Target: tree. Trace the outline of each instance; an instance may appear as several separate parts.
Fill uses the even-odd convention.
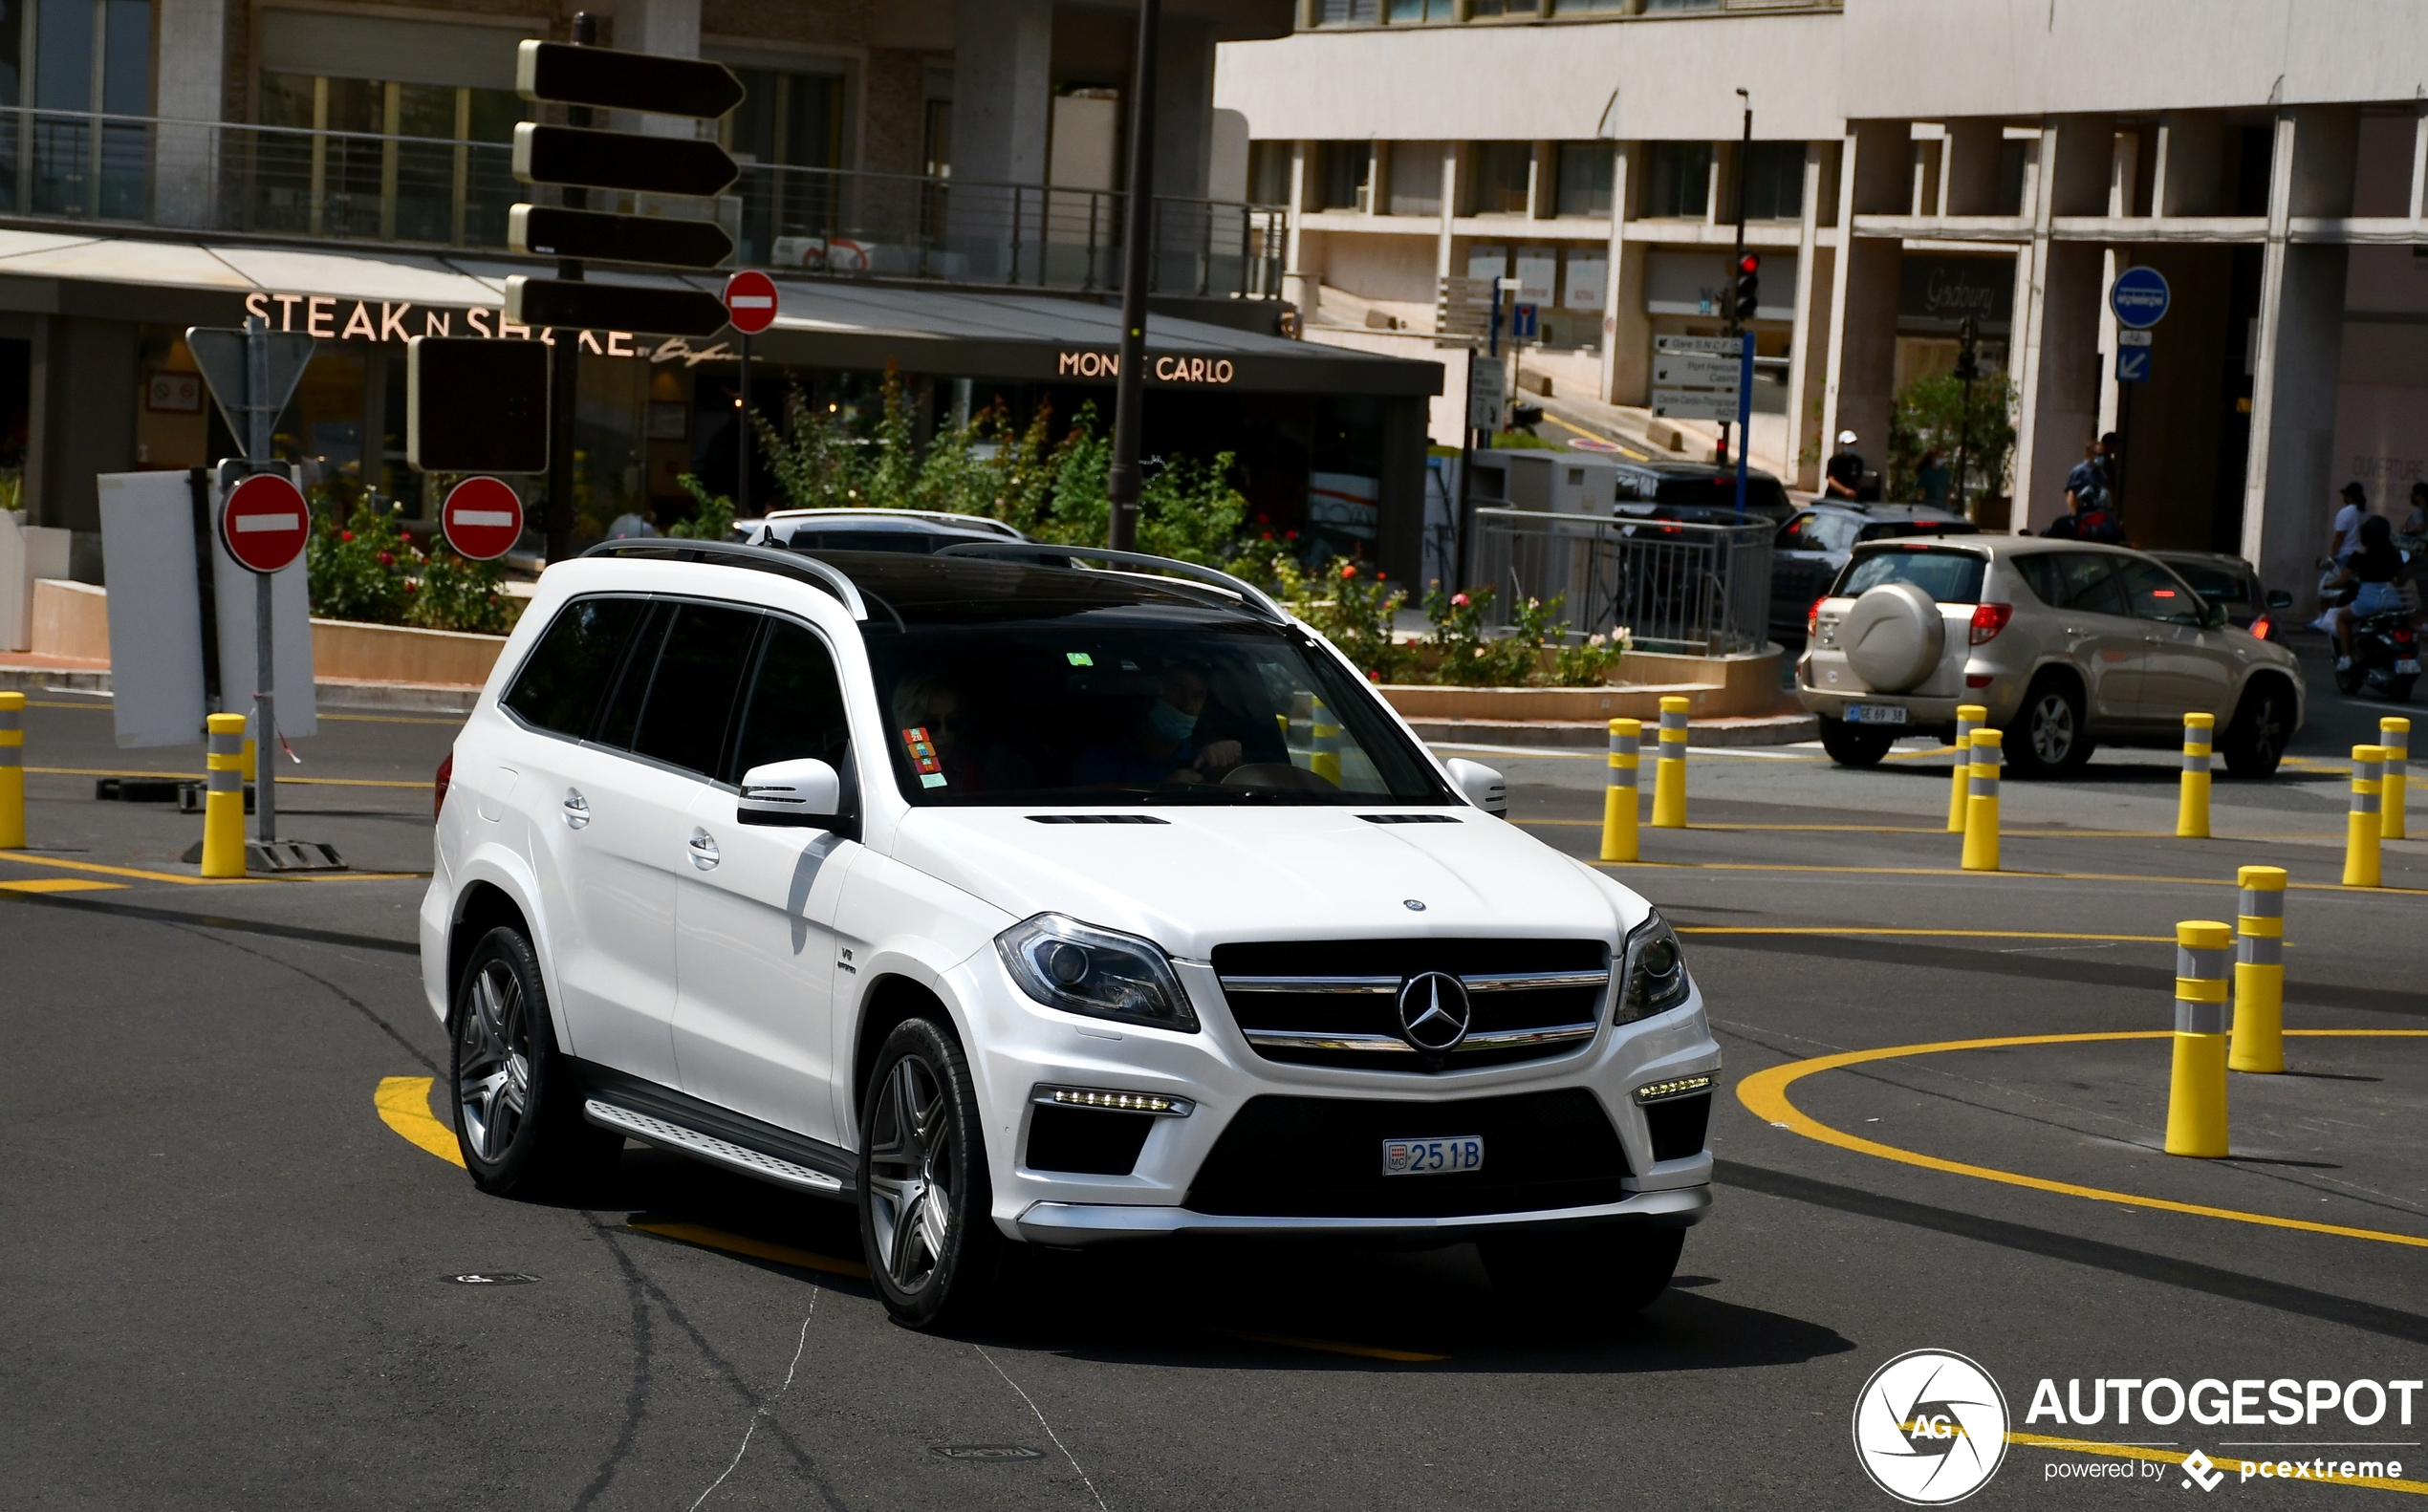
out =
[[[1962,483],[1962,495],[1971,501],[2003,497],[2008,485],[2008,469],[2015,439],[2012,418],[2015,389],[2004,371],[1991,370],[1971,385],[1971,416],[1967,425],[1962,384],[1949,373],[1918,378],[1896,395],[1892,408],[1885,497],[1897,501],[1918,500],[1917,468],[1925,450],[1937,449],[1952,469],[1962,442],[1966,443],[1967,477]]]

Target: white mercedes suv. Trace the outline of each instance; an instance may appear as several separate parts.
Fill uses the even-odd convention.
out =
[[[921,1327],[979,1309],[1022,1245],[1066,1247],[1180,1235],[1374,1237],[1412,1244],[1478,1241],[1496,1285],[1626,1310],[1658,1295],[1710,1199],[1706,1127],[1721,1057],[1674,933],[1640,896],[1508,825],[1497,774],[1433,757],[1332,646],[1245,583],[1176,561],[1009,542],[963,545],[930,557],[652,541],[613,543],[549,571],[441,772],[434,875],[419,917],[424,988],[453,1043],[451,1101],[466,1164],[483,1190],[522,1195],[595,1178],[630,1137],[856,1206],[876,1284],[896,1316]]]

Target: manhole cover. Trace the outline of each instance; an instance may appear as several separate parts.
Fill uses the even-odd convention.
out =
[[[541,1278],[531,1273],[510,1272],[485,1272],[451,1274],[440,1278],[444,1283],[471,1286],[522,1285],[539,1282]]]
[[[992,1461],[1035,1459],[1043,1457],[1043,1451],[1032,1446],[1004,1444],[948,1444],[930,1446],[930,1453],[946,1459],[975,1461]]]

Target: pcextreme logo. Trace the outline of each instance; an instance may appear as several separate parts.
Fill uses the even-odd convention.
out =
[[[2003,1393],[1987,1372],[1968,1357],[1947,1351],[1919,1350],[1897,1356],[1875,1372],[1863,1388],[1854,1411],[1853,1436],[1859,1460],[1872,1480],[1889,1495],[1911,1505],[1933,1506],[1951,1504],[1970,1496],[1991,1479],[2005,1457],[2009,1417]]]

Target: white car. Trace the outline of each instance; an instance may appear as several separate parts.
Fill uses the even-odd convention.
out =
[[[425,992],[454,1045],[450,1093],[466,1165],[485,1191],[523,1195],[594,1177],[630,1137],[857,1206],[867,1256],[887,1307],[921,1327],[977,1309],[1021,1245],[1063,1247],[1189,1234],[1480,1241],[1495,1280],[1575,1307],[1634,1309],[1659,1294],[1711,1197],[1706,1128],[1721,1056],[1672,930],[1639,896],[1506,823],[1497,774],[1433,756],[1330,645],[1247,585],[1186,564],[1008,543],[926,554],[801,553],[718,543],[618,541],[549,571],[440,774],[435,872],[419,918]]]

